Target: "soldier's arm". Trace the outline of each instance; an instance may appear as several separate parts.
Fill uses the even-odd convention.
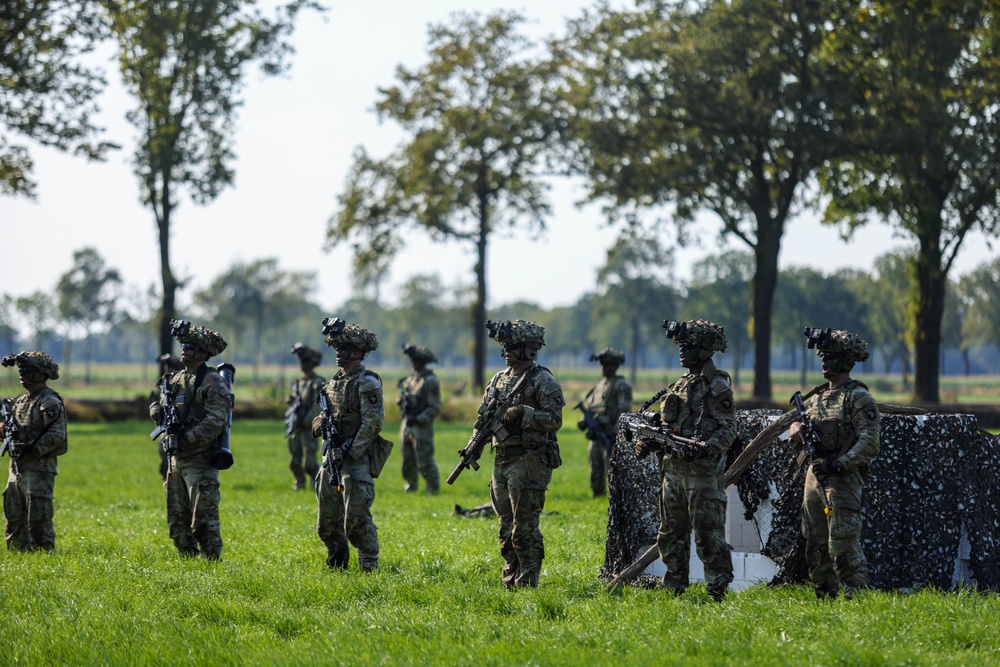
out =
[[[562,409],[565,404],[560,384],[550,374],[543,372],[535,388],[536,396],[539,407],[523,406],[524,413],[520,428],[545,432],[557,432],[562,425]]]
[[[360,426],[349,451],[349,458],[360,460],[366,455],[380,432],[384,421],[384,407],[381,383],[375,377],[366,373],[359,381],[358,385],[360,396],[360,411],[361,421]]]
[[[708,414],[718,421],[718,426],[713,435],[704,443],[712,449],[723,452],[727,451],[737,435],[737,424],[735,414],[735,403],[732,389],[729,383],[719,378],[712,381],[709,387],[710,394],[707,402]]]
[[[440,394],[440,385],[439,381],[435,375],[430,375],[424,380],[423,390],[426,400],[426,407],[417,415],[415,419],[418,424],[430,424],[437,416],[441,411],[443,406]]]
[[[194,424],[183,434],[182,441],[184,445],[205,445],[216,439],[224,428],[231,405],[230,400],[230,393],[222,377],[215,373],[209,373],[205,378],[202,387],[205,415],[202,420]]]
[[[34,449],[37,456],[42,457],[53,451],[63,448],[67,439],[67,427],[64,407],[59,399],[52,394],[43,398],[39,405],[39,409],[43,424],[42,428],[48,429],[36,443]]]
[[[633,396],[632,386],[627,382],[622,380],[617,383],[613,396],[614,406],[609,408],[609,414],[612,418],[612,427],[617,425],[618,418],[621,414],[632,411]]]
[[[875,400],[866,390],[853,391],[850,400],[850,413],[854,430],[857,437],[855,441],[848,451],[838,459],[844,465],[845,469],[850,470],[870,462],[879,454],[880,417]]]

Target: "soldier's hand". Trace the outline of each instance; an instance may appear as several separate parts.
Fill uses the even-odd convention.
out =
[[[154,422],[159,423],[162,410],[162,406],[158,403],[152,403],[149,407],[149,416]]]
[[[402,406],[403,398],[402,396],[398,396],[395,401],[395,404],[398,406]]]
[[[641,439],[636,439],[634,446],[635,455],[637,459],[642,460],[652,452],[652,445],[648,441]]]
[[[509,427],[519,427],[522,421],[524,414],[524,410],[522,406],[510,406],[505,411],[502,418],[504,424]]]
[[[814,471],[822,475],[830,476],[831,475],[838,475],[842,473],[844,468],[843,463],[838,459],[830,459],[822,458],[816,460],[813,465]]]
[[[586,430],[587,428],[587,424],[586,419],[582,419],[577,422],[577,428],[582,431]]]
[[[311,426],[311,430],[313,437],[319,437],[322,435],[323,419],[323,415],[317,415],[313,420]]]
[[[791,424],[789,428],[789,440],[794,443],[801,445],[803,440],[801,432],[803,427],[801,422],[797,421]]]

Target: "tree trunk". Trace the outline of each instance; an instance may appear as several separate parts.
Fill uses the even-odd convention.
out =
[[[769,401],[772,396],[770,369],[773,299],[777,283],[781,225],[775,221],[758,218],[758,233],[757,242],[754,247],[756,266],[752,281],[754,358],[754,378],[752,395],[755,400]]]
[[[165,178],[161,204],[162,210],[157,219],[159,247],[160,251],[162,295],[159,331],[159,354],[172,354],[173,340],[170,334],[170,321],[174,319],[177,282],[170,267],[170,225],[171,207],[169,185]],[[153,204],[154,210],[156,205],[155,200]]]
[[[641,323],[637,317],[631,318],[631,345],[633,350],[630,377],[630,382],[634,388],[637,383],[637,372],[640,349],[642,345],[641,334]]]
[[[968,348],[961,348],[961,354],[963,362],[964,374],[967,377],[971,375],[971,363],[970,356]]]
[[[939,243],[939,235],[935,232],[920,238],[920,250],[917,260],[917,277],[918,289],[915,319],[915,353],[913,387],[913,399],[918,402],[935,403],[940,402],[939,387],[939,351],[941,343],[941,328],[944,310],[946,275],[942,269],[942,261]]]
[[[89,325],[86,330],[85,347],[85,374],[84,381],[85,385],[89,385],[91,382],[91,373],[93,353],[93,341],[92,334]]]
[[[481,393],[485,386],[486,326],[486,303],[487,295],[486,272],[486,260],[489,229],[487,196],[483,192],[480,196],[480,210],[479,231],[476,244],[477,248],[477,258],[475,269],[477,289],[473,321],[474,330],[473,335],[474,346],[473,363],[473,384]]]

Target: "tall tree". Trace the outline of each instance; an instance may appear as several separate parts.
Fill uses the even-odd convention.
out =
[[[102,0],[110,16],[112,32],[120,44],[119,64],[126,87],[138,105],[126,115],[140,133],[134,159],[142,203],[152,210],[157,226],[161,267],[162,301],[159,339],[161,354],[172,351],[169,322],[174,317],[176,291],[180,285],[171,268],[170,237],[174,210],[179,204],[179,191],[186,190],[196,204],[210,204],[233,179],[233,131],[249,66],[257,62],[266,76],[281,74],[293,49],[288,40],[299,10],[318,7],[310,0],[297,0],[279,7],[274,18],[264,18],[253,0]]]
[[[670,206],[683,233],[699,212],[713,212],[722,222],[723,234],[733,235],[751,248],[756,262],[752,283],[752,323],[755,349],[753,397],[767,400],[771,395],[770,366],[772,305],[778,277],[778,259],[783,232],[797,206],[806,202],[802,185],[839,145],[830,135],[830,107],[844,75],[831,67],[823,55],[825,44],[847,19],[835,1],[789,2],[782,0],[703,0],[692,2],[637,1],[637,10],[616,11],[604,5],[572,24],[569,37],[553,46],[553,57],[565,76],[562,95],[570,148],[569,167],[588,177],[592,196],[608,201],[615,213]]]
[[[26,146],[9,142],[13,134],[59,150],[99,160],[114,144],[96,140],[101,131],[93,124],[92,115],[97,111],[96,98],[105,83],[101,72],[83,65],[81,57],[91,51],[100,40],[102,32],[96,2],[89,0],[5,0],[0,6],[0,124],[6,131],[0,135],[0,194],[36,197],[36,184],[32,178],[33,162]]]
[[[996,110],[1000,85],[1000,3],[995,0],[930,0],[918,6],[907,0],[857,1],[856,20],[845,25],[831,51],[834,61],[856,73],[843,88],[854,96],[844,120],[855,148],[843,160],[834,160],[823,176],[824,187],[832,196],[825,215],[830,222],[842,222],[848,232],[872,219],[890,221],[902,235],[914,239],[918,247],[916,274],[914,400],[929,402],[939,401],[940,344],[948,275],[968,233],[978,228],[993,236],[1000,228],[998,201],[1000,190],[1000,117]]]
[[[692,268],[692,275],[682,312],[684,319],[709,319],[724,327],[733,361],[733,375],[734,385],[739,385],[741,361],[750,341],[749,332],[751,295],[750,287],[754,270],[754,257],[750,252],[728,251],[719,255],[708,257],[696,263]]]
[[[357,151],[344,193],[338,197],[340,207],[329,222],[328,237],[331,244],[354,240],[356,270],[361,271],[401,250],[400,231],[408,227],[421,229],[438,241],[453,240],[469,244],[475,251],[476,296],[473,317],[474,344],[473,381],[480,388],[484,383],[487,288],[487,248],[495,232],[520,226],[536,231],[543,229],[550,208],[545,196],[547,188],[541,177],[543,157],[554,130],[554,116],[542,93],[549,71],[527,55],[532,43],[517,31],[525,19],[517,13],[497,12],[488,15],[454,14],[451,25],[431,26],[429,36],[429,62],[415,72],[399,66],[396,85],[378,90],[381,96],[375,108],[380,118],[396,121],[409,136],[394,154],[383,160],[372,159],[362,148]]]
[[[89,384],[91,376],[91,365],[93,354],[92,336],[95,325],[103,323],[111,325],[118,311],[117,304],[122,283],[119,272],[106,266],[105,259],[93,248],[85,248],[73,253],[73,267],[59,278],[56,289],[58,297],[58,311],[62,319],[72,327],[83,328],[86,343],[85,360],[85,383]],[[70,361],[71,337],[67,330],[64,358],[68,371]]]

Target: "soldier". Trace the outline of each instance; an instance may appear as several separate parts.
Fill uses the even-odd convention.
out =
[[[291,393],[287,400],[288,407],[286,411],[286,435],[290,457],[290,469],[295,479],[294,489],[316,488],[316,477],[319,469],[318,456],[318,443],[311,431],[311,423],[318,413],[318,397],[327,381],[314,371],[322,362],[322,353],[301,343],[296,343],[290,351],[298,358],[302,376],[293,382]]]
[[[802,505],[802,531],[806,541],[806,559],[817,598],[835,598],[842,583],[845,598],[851,599],[857,590],[865,588],[868,583],[867,563],[860,544],[862,493],[868,465],[878,454],[880,415],[875,401],[864,384],[849,377],[855,362],[868,360],[867,343],[857,335],[844,330],[806,329],[810,348],[814,347],[822,361],[822,373],[828,382],[813,389],[804,396],[804,407],[817,432],[816,457],[806,471]],[[795,421],[789,429],[793,446],[801,447],[803,443],[803,424]]]
[[[331,568],[347,569],[349,558],[349,543],[357,549],[359,566],[367,573],[378,568],[379,547],[377,531],[371,512],[375,496],[374,479],[381,471],[392,445],[379,435],[385,418],[381,378],[362,364],[368,354],[378,348],[377,336],[362,327],[329,317],[324,322],[325,343],[336,349],[336,360],[340,369],[323,389],[337,432],[337,443],[324,442],[324,458],[318,479],[318,535],[328,549],[327,565]],[[320,414],[313,421],[313,436],[319,436],[323,433],[325,414]],[[346,451],[341,462],[337,453]]]
[[[226,349],[227,343],[219,333],[201,326],[191,327],[190,323],[173,321],[171,332],[181,344],[182,370],[166,374],[159,382],[159,399],[150,404],[149,413],[154,422],[159,423],[167,410],[176,411],[178,426],[164,436],[166,449],[171,455],[173,471],[165,483],[169,535],[181,556],[201,556],[214,562],[220,558],[223,545],[219,514],[220,496],[218,470],[210,463],[233,407],[232,394],[222,376],[206,362]]]
[[[494,376],[486,388],[483,400],[484,407],[495,397],[505,397],[522,375],[527,374],[527,381],[513,403],[503,414],[504,428],[492,435],[492,443],[495,449],[495,463],[490,487],[493,506],[498,516],[500,549],[504,560],[502,579],[507,588],[530,586],[537,587],[544,553],[543,537],[538,525],[553,470],[561,465],[556,433],[562,425],[562,409],[565,403],[560,385],[549,371],[535,362],[538,351],[544,344],[544,329],[536,323],[518,320],[514,322],[489,323],[491,336],[504,348],[502,354],[508,368]]]
[[[667,568],[662,584],[679,597],[689,585],[690,538],[693,527],[697,553],[704,565],[707,592],[715,601],[723,600],[733,579],[731,549],[725,538],[725,523],[727,500],[723,479],[726,453],[736,436],[735,408],[730,376],[716,367],[712,360],[713,353],[726,351],[726,340],[723,328],[703,319],[686,322],[669,321],[663,323],[667,334],[679,347],[679,361],[688,372],[668,387],[660,406],[662,422],[668,431],[700,441],[700,445],[658,452],[661,478],[660,523],[657,535],[658,551]],[[654,443],[637,439],[635,446],[637,458],[642,458],[659,447]]]
[[[413,374],[399,381],[400,397],[397,401],[401,409],[401,423],[400,436],[402,459],[402,474],[405,481],[404,491],[413,492],[418,490],[419,475],[423,476],[429,496],[438,493],[440,485],[439,472],[434,457],[434,432],[433,421],[441,411],[440,384],[437,377],[427,364],[437,362],[436,356],[427,348],[408,344],[403,346],[403,351],[411,361]]]
[[[4,409],[9,412],[0,428],[0,436],[10,442],[10,472],[3,503],[6,520],[5,538],[8,549],[21,551],[44,550],[50,552],[55,549],[54,513],[53,498],[58,456],[66,453],[68,445],[66,415],[61,396],[46,385],[49,380],[59,379],[59,368],[52,358],[40,351],[25,351],[2,358],[2,366],[17,365],[20,383],[27,392],[12,401],[5,401]]]
[[[158,360],[160,367],[161,377],[169,373],[175,372],[183,369],[183,365],[177,357],[170,353],[166,353],[159,356]],[[158,446],[158,452],[160,461],[159,472],[162,480],[165,482],[167,477],[169,464],[168,463],[169,458],[164,447],[167,442],[167,438],[159,439]],[[150,400],[154,401],[158,400],[158,392],[154,391],[150,396]]]
[[[618,420],[620,415],[631,410],[633,397],[631,386],[623,376],[616,374],[625,360],[625,353],[609,347],[590,357],[590,361],[596,361],[601,364],[603,377],[587,395],[582,403],[582,409],[593,413],[602,433],[596,433],[591,429],[587,434],[589,440],[590,484],[595,498],[606,494],[607,467],[610,453],[608,443],[614,444],[617,433]],[[580,430],[587,430],[587,419],[583,418],[576,424]]]

